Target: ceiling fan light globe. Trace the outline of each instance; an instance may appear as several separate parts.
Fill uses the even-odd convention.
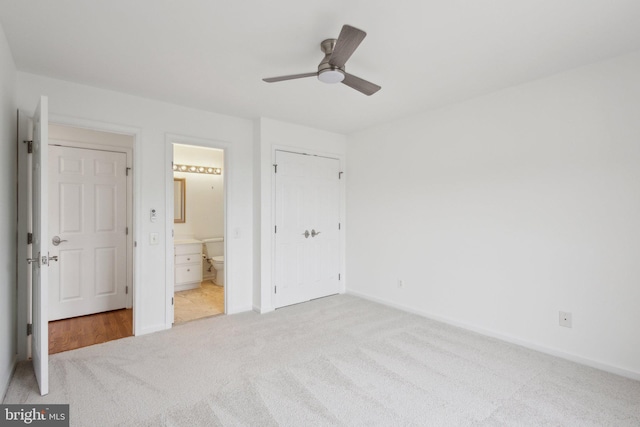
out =
[[[319,71],[318,78],[321,82],[333,84],[334,83],[339,83],[343,81],[345,77],[345,73],[340,70],[335,70],[327,69],[329,70]]]

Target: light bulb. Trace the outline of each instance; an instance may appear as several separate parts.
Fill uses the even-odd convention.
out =
[[[329,70],[320,71],[318,75],[319,80],[325,83],[338,83],[343,81],[345,77],[345,73],[340,70],[336,69],[327,69]]]

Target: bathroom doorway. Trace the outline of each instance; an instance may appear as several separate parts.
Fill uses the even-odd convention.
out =
[[[226,287],[224,266],[225,260],[225,185],[224,150],[181,143],[173,143],[173,230],[174,268],[173,323],[177,324],[225,313],[225,293]]]

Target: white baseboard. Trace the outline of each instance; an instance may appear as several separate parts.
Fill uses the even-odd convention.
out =
[[[18,358],[17,353],[12,359],[10,364],[3,374],[1,378],[0,384],[2,387],[2,392],[0,402],[3,402],[6,396],[10,382],[15,372],[16,367]]]
[[[226,314],[236,314],[246,312],[253,311],[253,306],[241,306],[239,307],[229,307]]]
[[[534,343],[506,334],[440,316],[421,310],[389,301],[357,291],[347,290],[347,294],[355,296],[427,318],[444,323],[448,324],[511,343],[547,354],[588,366],[635,380],[640,381],[640,372],[632,371],[612,365],[587,358],[557,349]]]
[[[135,336],[139,336],[148,334],[161,331],[166,330],[171,328],[171,325],[168,326],[163,323],[163,324],[154,325],[143,329],[136,330],[136,332]]]
[[[274,311],[276,310],[272,307],[267,309],[264,309],[256,305],[253,306],[253,311],[256,312],[260,314],[264,314],[269,313]]]

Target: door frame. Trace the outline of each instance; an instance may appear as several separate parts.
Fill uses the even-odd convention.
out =
[[[339,165],[341,173],[340,194],[339,220],[341,225],[341,232],[339,235],[340,254],[339,261],[339,269],[341,277],[339,293],[342,294],[346,292],[346,276],[344,267],[345,263],[346,247],[346,242],[345,238],[346,232],[345,210],[346,194],[346,179],[344,175],[345,165],[345,156],[338,153],[330,152],[299,147],[273,144],[271,148],[271,164],[276,165],[276,151],[283,151],[295,154],[317,156],[335,159],[339,160]],[[269,246],[270,252],[269,256],[270,278],[268,297],[266,301],[262,298],[262,303],[261,314],[275,310],[275,291],[274,286],[276,279],[276,240],[273,231],[276,225],[276,177],[272,166],[271,173],[271,196],[270,223],[269,232],[270,242]],[[265,306],[264,302],[268,302],[268,306]],[[262,289],[266,288],[263,283]]]
[[[128,221],[132,227],[127,244],[131,249],[130,275],[132,290],[131,294],[133,311],[133,334],[136,335],[140,317],[142,300],[139,296],[138,286],[140,273],[140,260],[136,252],[136,243],[140,238],[139,199],[133,195],[140,193],[141,171],[141,160],[139,156],[142,132],[140,128],[79,118],[75,117],[49,113],[49,123],[59,125],[104,132],[124,134],[133,137],[133,142],[127,161],[132,170],[131,179],[128,183],[131,187],[130,195],[131,209],[128,213]],[[18,292],[18,331],[26,331],[30,312],[27,292]],[[25,334],[18,333],[18,360],[26,360],[30,355],[29,337]],[[24,191],[29,183],[18,180],[18,194],[28,194]],[[27,289],[26,277],[19,277],[18,289]],[[19,114],[27,119],[31,117],[31,113],[21,109]],[[22,256],[18,254],[18,268],[22,267]],[[19,135],[18,144],[23,140],[28,139],[26,135]],[[17,205],[21,210],[21,202]],[[27,215],[21,212],[18,217],[20,218],[22,214]],[[96,143],[91,145],[96,148]],[[22,226],[18,231],[22,231]]]
[[[166,237],[165,258],[165,285],[166,293],[165,328],[169,329],[173,327],[174,313],[174,306],[173,302],[175,281],[174,276],[174,228],[173,215],[167,214],[174,211],[173,176],[173,144],[223,150],[223,198],[224,208],[223,212],[224,224],[224,251],[225,255],[224,282],[224,313],[227,314],[230,299],[229,295],[233,293],[233,284],[228,281],[229,264],[234,262],[228,256],[228,205],[230,182],[233,176],[229,171],[232,144],[222,141],[168,133],[165,136],[165,213],[165,233]]]

